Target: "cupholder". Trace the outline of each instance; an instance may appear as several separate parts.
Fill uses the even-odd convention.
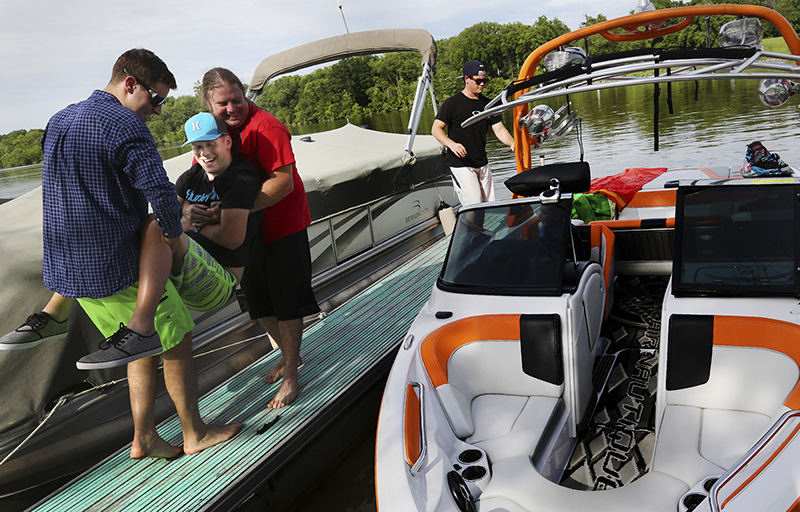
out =
[[[711,478],[707,478],[703,483],[703,487],[705,491],[710,493],[713,486],[718,480],[716,476]]]
[[[689,512],[693,510],[698,506],[706,499],[706,495],[698,493],[691,493],[686,495],[682,498],[682,502]]]
[[[460,453],[458,457],[459,462],[466,465],[474,464],[482,459],[483,455],[481,451],[476,449],[467,449]]]
[[[490,479],[488,469],[482,465],[471,465],[461,470],[461,475],[469,490],[474,500],[477,499],[481,494],[488,484]]]
[[[487,475],[487,471],[485,467],[473,465],[466,468],[462,473],[462,477],[467,481],[471,481],[475,482],[483,479]]]

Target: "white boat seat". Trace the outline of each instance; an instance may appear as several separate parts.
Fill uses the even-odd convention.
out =
[[[452,352],[447,360],[447,382],[436,387],[442,405],[457,436],[464,439],[475,434],[476,428],[473,418],[483,413],[484,407],[495,403],[490,398],[479,400],[477,405],[473,406],[473,401],[479,396],[514,396],[524,401],[531,397],[551,398],[556,401],[563,393],[564,384],[555,385],[523,373],[519,340],[481,340],[462,344]],[[512,415],[519,416],[524,408],[522,403]],[[502,374],[502,379],[496,378]],[[520,322],[517,315],[516,322]]]
[[[520,315],[488,315],[466,318],[450,324],[430,335],[422,343],[420,349],[423,364],[436,390],[440,402],[456,436],[485,450],[490,462],[522,454],[531,456],[564,392],[564,383],[555,384],[526,374],[523,369],[520,341]]]
[[[553,414],[557,409],[560,399],[553,397],[536,396],[480,395],[471,402],[471,414],[475,432],[464,440],[480,448],[485,452],[490,463],[519,455],[532,455]]]
[[[534,469],[528,456],[518,456],[500,461],[492,465],[492,478],[476,503],[479,512],[553,512],[576,511],[609,512],[675,512],[679,498],[690,488],[685,483],[669,475],[656,471],[651,471],[636,481],[616,489],[591,491],[577,490],[563,487],[546,479]]]
[[[477,431],[472,417],[475,410],[480,412],[485,404],[493,403],[491,399],[481,399],[474,410],[472,403],[475,398],[485,395],[527,397],[561,398],[564,391],[564,384],[553,384],[526,374],[523,370],[520,343],[520,315],[486,315],[477,317],[469,317],[447,325],[424,339],[420,347],[422,362],[432,382],[447,417],[457,437],[467,439]],[[519,405],[517,417],[527,418],[526,413],[522,414],[525,405]]]
[[[701,455],[700,451],[702,424],[702,409],[696,407],[674,406],[667,406],[661,424],[652,465],[652,469],[672,475],[681,480],[688,485],[693,485],[708,476],[718,476],[725,472],[724,467],[715,464]]]
[[[800,373],[796,360],[800,353],[796,345],[800,328],[787,323],[749,317],[671,315],[666,356],[667,386],[652,466],[654,470],[669,474],[691,485],[708,476],[719,476],[743,456],[748,450],[788,408],[796,405]],[[692,365],[690,377],[670,373]]]

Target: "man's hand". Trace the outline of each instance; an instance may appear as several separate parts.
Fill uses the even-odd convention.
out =
[[[196,228],[209,224],[218,224],[220,221],[220,201],[215,201],[208,206],[197,204],[188,204],[183,207],[183,216],[188,219],[192,226]]]
[[[465,147],[461,144],[453,141],[448,147],[457,157],[462,158],[467,154]]]
[[[431,133],[438,142],[449,149],[455,155],[461,159],[468,153],[463,145],[452,140],[445,134],[444,130],[447,126],[445,122],[439,119],[435,119],[431,128]]]

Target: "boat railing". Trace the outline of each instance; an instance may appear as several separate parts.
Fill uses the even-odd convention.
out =
[[[714,484],[709,493],[711,512],[719,512],[732,500],[742,492],[746,492],[749,485],[767,470],[770,465],[783,453],[792,460],[797,460],[789,454],[788,448],[793,444],[797,445],[798,438],[797,434],[800,430],[800,410],[792,410],[783,414],[767,432],[749,451]],[[794,482],[797,475],[785,475],[785,480],[790,483],[787,488],[795,489]],[[771,487],[769,497],[774,500],[777,487]],[[787,497],[794,503],[797,496]]]
[[[427,442],[425,428],[425,402],[424,387],[422,383],[416,382],[409,383],[409,393],[416,389],[419,407],[419,424],[415,426],[419,428],[419,452],[416,459],[410,467],[410,472],[411,476],[415,476],[419,472],[427,457]],[[410,442],[409,436],[406,436],[406,443]],[[411,427],[407,423],[406,428]],[[407,445],[406,450],[410,448]]]
[[[406,152],[413,155],[412,149],[425,103],[425,98],[426,92],[429,92],[433,109],[434,116],[438,114],[437,104],[434,93],[432,71],[431,67],[426,61],[422,67],[422,73],[419,77],[410,115],[407,131],[409,137],[406,148]]]
[[[530,82],[513,82],[487,104],[484,110],[463,122],[461,126],[469,126],[483,119],[497,115],[518,106],[560,96],[629,86],[692,81],[743,79],[781,79],[800,80],[800,68],[795,64],[800,60],[800,56],[755,49],[750,54],[739,48],[715,49],[716,57],[703,57],[705,50],[677,50],[673,52],[664,52],[656,49],[646,54],[623,57],[593,64],[587,68],[577,68],[565,78],[539,81],[547,75],[540,75]],[[641,76],[644,72],[666,70],[666,74],[657,73],[653,76]],[[536,88],[520,93],[521,87],[540,85]],[[697,53],[697,58],[691,58],[692,51]]]
[[[315,276],[338,266],[360,253],[372,249],[401,233],[411,235],[416,228],[427,229],[427,218],[436,216],[434,211],[428,216],[423,216],[409,229],[404,225],[393,225],[384,229],[376,228],[376,211],[385,207],[386,203],[401,200],[408,195],[407,191],[382,196],[314,220],[308,228],[309,239],[312,250],[313,272]],[[431,180],[413,185],[412,189],[421,189],[426,186],[435,185],[437,180]],[[438,192],[433,192],[439,200]]]

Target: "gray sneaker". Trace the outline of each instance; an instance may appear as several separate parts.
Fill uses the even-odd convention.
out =
[[[77,368],[83,370],[90,370],[110,368],[120,366],[136,360],[158,354],[162,352],[161,340],[157,332],[149,336],[143,336],[127,328],[123,323],[118,331],[100,343],[99,350],[79,359],[76,364]]]
[[[68,331],[69,325],[68,319],[62,322],[57,321],[47,313],[43,312],[31,314],[22,325],[16,329],[0,337],[0,350],[18,350],[31,348],[43,342],[56,339],[63,338]]]

